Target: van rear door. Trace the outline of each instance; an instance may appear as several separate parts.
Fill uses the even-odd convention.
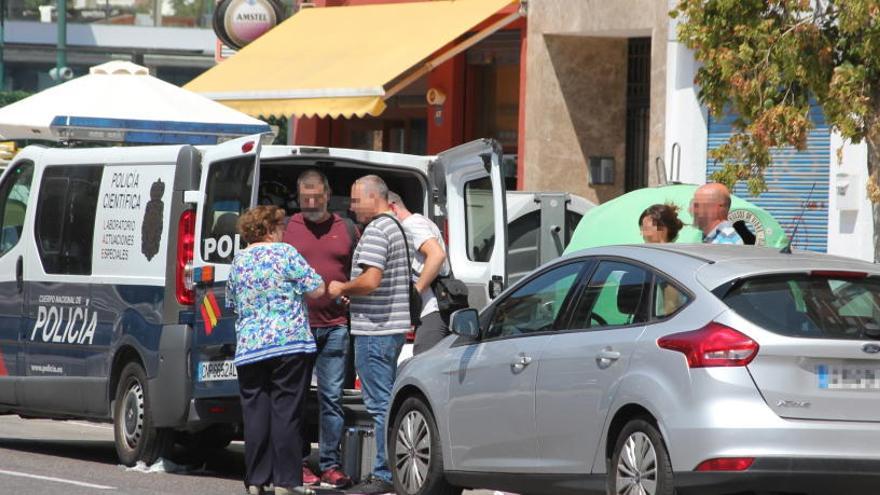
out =
[[[501,149],[499,144],[492,140],[483,139],[461,145],[439,154],[432,170],[435,180],[442,180],[437,176],[443,173],[446,187],[448,250],[455,277],[469,286],[469,300],[471,307],[482,308],[503,289],[507,282],[507,232],[505,186],[501,166]]]
[[[194,399],[238,396],[237,377],[233,363],[235,344],[234,313],[225,307],[226,301],[225,287],[233,257],[243,245],[236,231],[237,220],[242,213],[254,203],[255,187],[259,179],[260,136],[250,136],[230,141],[210,148],[203,154],[199,201],[194,223],[193,284],[194,332],[192,354],[193,395]]]

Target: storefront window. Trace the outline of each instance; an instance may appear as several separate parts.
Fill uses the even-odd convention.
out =
[[[516,182],[516,167],[515,162],[518,151],[519,128],[520,62],[521,34],[519,30],[498,32],[467,51],[467,83],[469,87],[466,98],[466,108],[473,109],[467,114],[465,125],[465,140],[492,138],[501,144],[506,158],[513,158],[505,164],[506,180],[515,186]]]

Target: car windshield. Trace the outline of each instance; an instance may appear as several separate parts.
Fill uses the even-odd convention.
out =
[[[752,322],[770,331],[786,336],[810,338],[845,339],[880,338],[880,279],[849,274],[831,275],[799,274],[789,274],[752,278],[739,282],[723,299],[729,307]]]

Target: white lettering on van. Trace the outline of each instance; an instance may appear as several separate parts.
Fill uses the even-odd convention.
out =
[[[40,340],[45,343],[61,343],[93,345],[97,324],[97,312],[91,310],[86,306],[48,306],[40,305],[37,309],[37,315],[31,336],[32,341]]]
[[[233,246],[233,242],[231,236],[222,236],[217,243],[217,249],[218,253],[221,258],[225,258],[229,256],[232,252]]]
[[[240,250],[240,234],[235,234],[234,236],[228,235],[224,235],[217,238],[206,238],[204,241],[204,248],[203,257],[208,260],[210,256],[215,253],[221,258],[227,258],[231,255],[237,254]]]
[[[215,252],[217,248],[217,243],[216,239],[212,238],[205,239],[204,247],[205,257]]]
[[[38,306],[37,318],[32,332],[31,339],[32,341],[35,340],[36,333],[38,329],[42,328],[45,324],[47,319],[47,310],[45,306]]]
[[[110,186],[111,192],[104,194],[102,201],[102,207],[106,209],[128,209],[137,210],[141,208],[142,201],[141,194],[137,191],[139,184],[139,174],[135,172],[114,172],[111,177]]]
[[[53,330],[60,322],[58,306],[50,306],[48,309],[48,316],[44,327],[42,330],[42,338],[43,342],[50,342]]]

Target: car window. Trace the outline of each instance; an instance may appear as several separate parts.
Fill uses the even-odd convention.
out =
[[[569,327],[575,329],[622,326],[646,322],[648,312],[646,302],[651,275],[645,269],[626,263],[614,261],[601,261],[575,308]]]
[[[575,262],[551,269],[528,282],[495,305],[491,322],[486,331],[485,338],[489,339],[554,330],[556,321],[574,284],[585,265],[585,262]]]
[[[755,278],[743,281],[724,297],[724,302],[737,313],[763,328],[781,335],[809,338],[853,339],[880,338],[880,280],[872,277],[820,276],[798,273]]]
[[[689,297],[664,277],[658,276],[655,279],[655,283],[653,316],[660,318],[664,318],[675,313],[689,301]]]

